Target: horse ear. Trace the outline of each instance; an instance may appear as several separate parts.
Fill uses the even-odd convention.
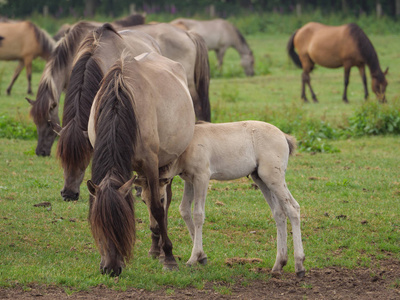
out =
[[[137,186],[139,186],[143,188],[147,187],[147,179],[144,177],[136,177],[135,175],[133,183]]]
[[[119,193],[122,194],[123,197],[125,197],[131,192],[132,188],[132,186],[134,182],[136,176],[133,177],[121,186],[118,190]]]
[[[34,105],[35,101],[27,97],[25,99],[27,100],[30,105]]]
[[[169,178],[163,178],[159,179],[159,182],[160,188],[164,187],[164,186],[169,184],[171,181],[171,179]]]
[[[52,121],[53,120],[48,120],[48,124],[50,125],[52,129],[56,134],[60,136],[62,129],[62,127],[58,124]]]
[[[388,66],[384,72],[385,77],[388,73],[389,68]]]
[[[87,186],[90,194],[95,197],[96,195],[96,191],[98,188],[98,186],[94,184],[91,180],[88,180],[87,182]]]

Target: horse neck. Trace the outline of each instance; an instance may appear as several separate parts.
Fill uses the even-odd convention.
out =
[[[234,39],[233,47],[238,51],[241,56],[245,55],[249,55],[253,53],[252,52],[246,41],[243,36],[239,33],[239,31],[235,28],[236,37]]]

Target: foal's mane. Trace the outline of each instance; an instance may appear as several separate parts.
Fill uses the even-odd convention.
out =
[[[27,21],[29,25],[33,30],[37,41],[41,47],[43,52],[41,56],[42,56],[47,59],[48,58],[49,58],[55,47],[56,42],[54,40],[47,32],[41,29],[33,23],[29,21]]]
[[[381,81],[385,78],[381,71],[378,57],[376,52],[371,42],[367,36],[361,28],[357,24],[351,23],[348,25],[350,32],[351,37],[355,40],[359,50],[362,57],[370,68],[371,72],[379,76],[382,76]]]
[[[103,77],[103,73],[99,64],[101,63],[97,57],[94,57],[95,52],[98,47],[104,31],[109,30],[116,31],[108,24],[106,24],[96,30],[88,33],[82,42],[78,51],[73,68],[67,93],[65,98],[63,116],[63,126],[57,148],[57,154],[64,169],[70,169],[78,167],[84,170],[91,159],[92,148],[87,138],[84,134],[87,129],[90,112],[93,100],[100,86],[100,83]]]
[[[124,69],[128,67],[125,58],[120,58],[105,76],[96,98],[95,117],[96,139],[92,164],[92,181],[99,186],[95,201],[91,202],[89,218],[93,235],[96,241],[101,239],[112,240],[118,251],[126,261],[130,259],[135,238],[135,225],[133,209],[133,198],[132,193],[128,193],[125,198],[119,194],[118,190],[133,174],[132,160],[136,142],[138,138],[138,127],[134,107],[133,92],[124,75]]]
[[[96,27],[87,22],[80,22],[70,29],[67,35],[57,43],[55,48],[51,55],[50,59],[47,63],[43,72],[43,74],[39,84],[36,100],[31,109],[30,114],[36,124],[42,124],[47,122],[49,118],[49,108],[57,106],[62,87],[58,90],[55,84],[54,79],[65,75],[61,73],[67,68],[69,63],[72,63],[72,60],[83,37],[91,29],[97,28]]]

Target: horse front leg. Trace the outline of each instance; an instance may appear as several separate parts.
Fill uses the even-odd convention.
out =
[[[227,47],[222,47],[218,49],[215,49],[215,51],[218,62],[219,71],[222,72],[223,59],[226,51],[227,49]]]
[[[32,73],[32,59],[29,58],[25,60],[26,72],[27,80],[28,84],[28,88],[27,93],[31,95],[33,94],[31,85]]]
[[[367,100],[369,95],[368,90],[367,84],[367,80],[365,72],[365,65],[363,65],[359,67],[359,72],[362,79],[364,90],[364,99]]]

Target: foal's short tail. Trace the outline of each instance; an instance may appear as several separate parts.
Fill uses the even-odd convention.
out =
[[[294,45],[294,38],[298,30],[296,30],[291,36],[287,44],[287,49],[288,53],[292,60],[295,64],[297,66],[300,68],[302,68],[302,65],[298,55],[295,50]]]
[[[194,70],[194,78],[196,90],[199,98],[202,114],[202,116],[195,116],[199,119],[206,121],[211,122],[211,111],[209,99],[210,68],[209,64],[208,55],[208,50],[204,40],[201,36],[193,32],[186,32],[191,39],[195,45],[196,49],[196,58]]]
[[[285,134],[285,137],[287,141],[289,148],[289,155],[293,155],[296,148],[296,139],[294,137],[287,134]]]

